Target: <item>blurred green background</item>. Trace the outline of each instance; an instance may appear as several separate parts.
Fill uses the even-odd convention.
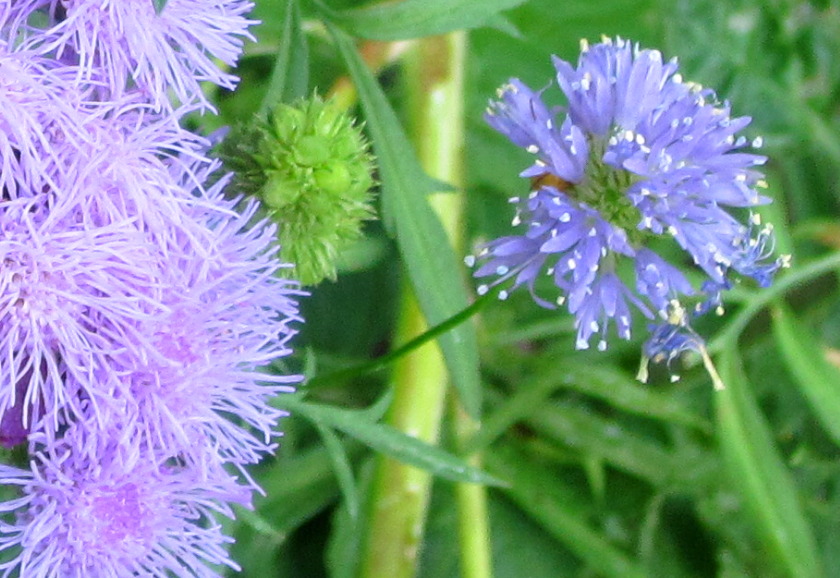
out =
[[[517,176],[526,157],[483,123],[482,112],[498,86],[514,75],[536,88],[552,81],[551,53],[575,62],[581,37],[596,42],[602,35],[626,37],[680,60],[682,76],[712,88],[732,105],[733,115],[753,117],[746,136],[763,136],[772,204],[764,213],[776,226],[778,251],[793,254],[793,264],[769,291],[745,285],[732,292],[725,315],[699,324],[728,389],[717,393],[697,357],[674,362],[681,380],[672,384],[663,368],[655,368],[648,385],[634,381],[645,331],[639,319],[631,342],[613,343],[607,352],[575,352],[572,320],[565,312],[540,309],[525,291],[484,307],[472,321],[479,341],[482,427],[473,442],[483,455],[480,467],[508,484],[486,492],[492,576],[517,578],[618,576],[701,577],[835,576],[840,570],[840,341],[838,179],[840,168],[840,3],[834,1],[716,0],[528,0],[503,11],[484,28],[485,17],[470,23],[464,67],[462,184],[455,192],[465,203],[458,260],[477,243],[508,231],[512,214],[506,198],[527,191],[527,182]],[[229,527],[237,541],[232,550],[246,577],[373,576],[359,568],[372,500],[379,499],[369,482],[376,443],[351,428],[337,426],[316,410],[286,418],[277,458],[264,462],[255,474],[268,495]],[[380,222],[371,222],[364,240],[345,253],[338,280],[314,287],[302,304],[306,323],[296,341],[296,365],[311,378],[356,365],[393,349],[407,278],[403,250]],[[323,23],[325,10],[307,1],[256,0],[257,42],[250,44],[237,72],[243,80],[237,92],[216,94],[222,116],[196,120],[202,130],[248,121],[261,104],[279,53],[290,50],[287,89],[295,83],[326,96],[348,72]],[[436,477],[416,563],[405,574],[432,578],[469,575],[459,534],[455,483]],[[336,409],[355,423],[372,424],[368,435],[377,438],[390,382],[388,370],[344,377],[304,391],[306,402]],[[396,57],[378,71],[378,80],[403,126],[411,127],[410,70]],[[459,454],[453,421],[445,416],[438,447]],[[357,2],[333,0],[327,3],[335,12],[353,7]],[[349,413],[384,399],[373,414]],[[456,273],[473,296],[466,267]],[[452,11],[482,3],[454,1]],[[351,108],[371,129],[376,121]],[[299,8],[298,18],[287,19],[289,5]],[[358,35],[339,18],[335,25]]]

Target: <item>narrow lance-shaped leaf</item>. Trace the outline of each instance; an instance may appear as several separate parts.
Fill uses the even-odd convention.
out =
[[[349,458],[337,435],[330,429],[319,421],[313,421],[324,443],[333,464],[333,470],[345,500],[347,510],[351,518],[356,518],[359,510],[359,497],[356,488],[355,480]]]
[[[442,34],[460,29],[467,29],[479,27],[489,23],[496,25],[500,22],[497,18],[499,12],[522,4],[525,0],[404,0],[397,2],[388,2],[338,11],[332,10],[319,1],[318,6],[328,19],[354,36],[378,40],[400,40]]]
[[[260,107],[260,113],[264,114],[273,108],[278,102],[290,102],[306,96],[308,84],[308,48],[304,34],[297,0],[286,0],[286,7],[283,23],[283,29],[269,85]]]
[[[770,430],[752,396],[741,367],[735,340],[729,340],[720,357],[721,375],[727,387],[713,393],[715,400],[720,444],[733,489],[739,493],[769,554],[773,556],[780,572],[793,578],[802,578],[823,576],[815,540],[800,503],[795,484],[775,446]]]
[[[775,338],[786,365],[826,431],[830,434],[836,443],[840,444],[840,370],[829,364],[823,356],[821,344],[805,327],[798,323],[787,307],[780,304],[773,308],[773,327]]]
[[[454,481],[492,485],[504,485],[501,481],[478,469],[471,466],[461,459],[439,448],[407,435],[389,426],[368,421],[363,412],[304,402],[292,395],[283,395],[274,400],[275,405],[328,427],[336,429],[389,456],[412,466],[426,470],[437,476]]]
[[[375,79],[365,65],[350,39],[343,33],[330,27],[339,50],[355,83],[365,114],[380,169],[383,219],[391,232],[395,234],[400,252],[422,310],[430,325],[436,325],[455,315],[468,305],[460,273],[461,267],[448,240],[442,225],[428,203],[426,194],[440,187],[422,169],[397,117]],[[453,383],[467,412],[474,417],[478,417],[481,403],[477,341],[473,325],[465,322],[439,337],[439,342]]]

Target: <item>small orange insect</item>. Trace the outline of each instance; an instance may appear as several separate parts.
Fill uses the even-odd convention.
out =
[[[545,186],[550,186],[561,192],[567,192],[573,185],[573,184],[551,173],[544,173],[531,178],[531,191],[535,191]]]

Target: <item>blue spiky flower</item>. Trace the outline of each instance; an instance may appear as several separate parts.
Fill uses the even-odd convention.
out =
[[[475,276],[493,278],[478,289],[485,294],[493,285],[506,284],[499,297],[505,298],[511,289],[526,285],[541,306],[565,305],[575,317],[578,349],[587,349],[593,334],[598,336],[598,350],[606,349],[609,324],[615,324],[619,338],[630,339],[632,308],[655,321],[644,353],[648,358],[669,360],[686,349],[697,349],[703,342],[690,327],[689,317],[718,307],[721,293],[741,277],[750,277],[766,287],[787,258],[773,259],[772,227],[763,225],[751,208],[770,201],[758,192],[767,185],[760,170],[767,158],[749,151],[761,147],[761,138],[750,141],[737,134],[751,122],[749,117],[731,117],[729,103],[719,101],[713,91],[682,79],[675,59],[664,63],[660,53],[619,38],[590,46],[584,41],[577,67],[554,56],[557,84],[565,97],[565,107],[549,108],[542,95],[514,78],[501,88],[486,112],[487,123],[533,155],[534,161],[520,175],[533,181],[529,196],[509,199],[518,208],[512,225],[524,227],[524,232],[490,241],[465,262],[476,267]],[[657,237],[672,238],[707,280],[695,287],[675,264],[669,263],[650,245]],[[536,294],[538,275],[549,275],[559,292],[548,300]]]

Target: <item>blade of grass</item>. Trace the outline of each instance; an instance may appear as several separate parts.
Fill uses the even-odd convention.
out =
[[[749,390],[734,340],[730,340],[720,355],[720,370],[727,387],[714,393],[720,445],[729,474],[735,489],[740,495],[769,554],[773,556],[780,571],[792,578],[815,578],[824,576],[811,528],[804,514],[794,482],[775,445],[769,428]]]

